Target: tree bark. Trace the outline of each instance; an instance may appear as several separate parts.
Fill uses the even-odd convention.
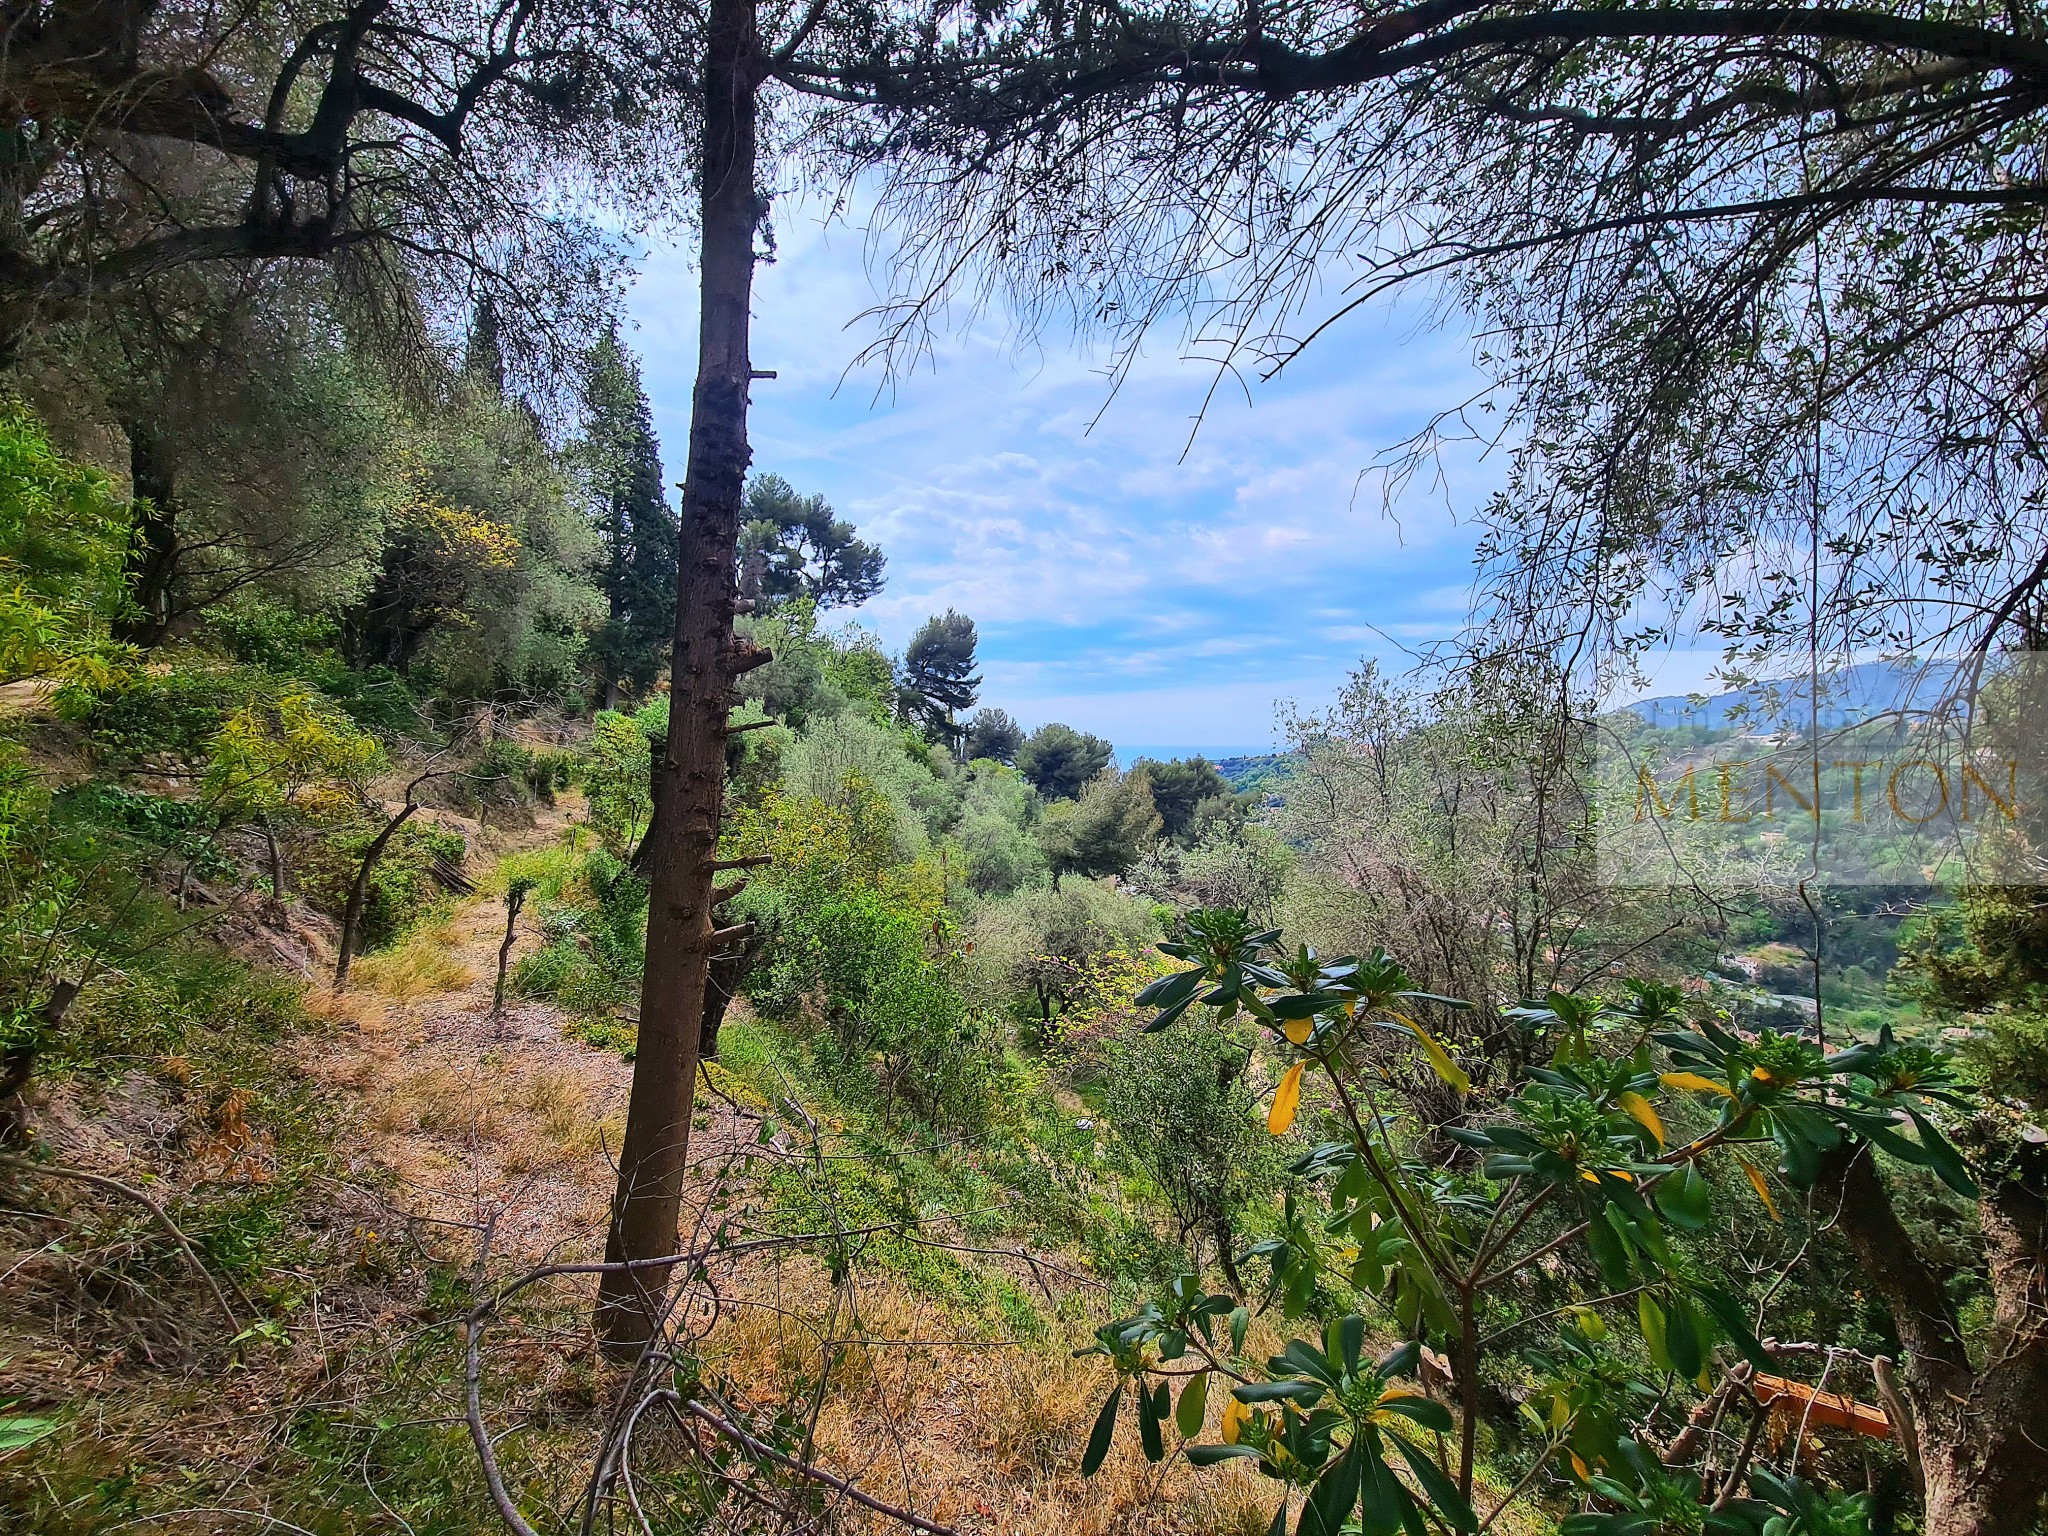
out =
[[[510,953],[516,940],[516,924],[526,893],[526,887],[515,884],[508,889],[506,897],[506,922],[504,936],[499,949],[492,1015],[494,1019],[502,1017]]]
[[[275,912],[282,914],[287,897],[285,862],[273,819],[266,813],[261,819],[261,827],[265,837],[272,887],[272,907]]]
[[[2048,1160],[2027,1147],[1986,1187],[1979,1205],[1993,1306],[1979,1368],[1966,1347],[1959,1318],[1938,1274],[1918,1253],[1895,1211],[1867,1147],[1844,1148],[1824,1160],[1818,1192],[1822,1209],[1840,1209],[1840,1226],[1856,1252],[1865,1276],[1887,1306],[1906,1353],[1906,1388],[1916,1417],[1925,1487],[1925,1536],[2027,1536],[2041,1529],[2043,1499],[2048,1497],[2048,1433],[2042,1429],[2048,1396],[2048,1196]]]
[[[127,575],[135,612],[116,626],[121,638],[149,648],[159,644],[167,632],[172,618],[171,587],[182,550],[178,527],[179,502],[176,495],[174,473],[160,439],[149,425],[131,422],[124,427],[130,443],[132,488],[140,535],[129,553]]]
[[[754,237],[761,211],[755,184],[757,94],[763,67],[753,0],[711,0],[706,48],[702,145],[700,351],[678,542],[678,601],[671,662],[671,714],[646,851],[649,904],[638,1044],[606,1255],[613,1264],[671,1255],[677,1240],[709,959],[716,945],[711,898],[725,774],[725,746],[736,677],[767,657],[734,637],[735,561],[744,478],[751,457],[746,432],[751,367],[749,333]],[[632,1359],[657,1334],[665,1304],[667,1275],[653,1268],[607,1272],[600,1283],[595,1323],[608,1355]]]
[[[369,882],[379,861],[390,841],[400,828],[420,808],[409,800],[401,811],[392,817],[367,847],[351,886],[343,914],[334,987],[337,992],[345,989],[352,960],[358,944],[358,935]]]

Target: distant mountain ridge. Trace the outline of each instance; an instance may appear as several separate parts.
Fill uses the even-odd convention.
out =
[[[1939,704],[1953,685],[1965,661],[1942,659],[1915,666],[1891,662],[1863,662],[1820,675],[1818,720],[1823,727],[1840,728],[1894,711],[1927,711]],[[1691,726],[1714,730],[1737,728],[1772,729],[1781,726],[1803,726],[1816,717],[1809,704],[1810,680],[1804,676],[1774,680],[1703,698],[1684,695],[1665,695],[1634,701],[1621,707],[1658,728]]]

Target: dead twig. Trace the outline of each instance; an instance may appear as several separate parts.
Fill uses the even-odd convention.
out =
[[[191,1241],[160,1204],[143,1191],[108,1176],[53,1163],[40,1162],[7,1154],[0,1154],[0,1167],[80,1182],[123,1197],[145,1208],[176,1242],[189,1265],[208,1287],[229,1327],[231,1339],[243,1331],[239,1319],[216,1280],[200,1259]]]
[[[832,1488],[856,1504],[931,1536],[959,1536],[955,1530],[866,1494],[851,1482],[775,1449],[728,1421],[699,1401],[691,1400],[670,1406],[672,1411],[685,1412],[697,1418],[753,1455],[771,1462],[796,1475]]]

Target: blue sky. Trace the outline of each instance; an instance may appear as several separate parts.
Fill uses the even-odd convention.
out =
[[[1006,708],[1028,727],[1056,718],[1128,746],[1259,749],[1273,743],[1276,701],[1322,706],[1364,654],[1386,656],[1453,631],[1464,617],[1473,531],[1466,518],[1496,482],[1493,465],[1466,457],[1440,487],[1418,486],[1386,517],[1378,487],[1359,478],[1377,454],[1474,389],[1464,339],[1385,312],[1355,318],[1324,337],[1277,381],[1223,392],[1182,458],[1212,370],[1177,357],[1176,336],[1160,335],[1111,401],[1102,353],[1050,341],[1023,349],[989,317],[940,336],[931,362],[907,379],[848,369],[873,330],[858,316],[876,301],[863,232],[786,211],[778,221],[778,260],[761,271],[756,292],[755,363],[780,375],[756,387],[751,425],[756,467],[824,496],[888,556],[886,591],[855,614],[896,651],[924,617],[954,606],[978,623],[987,702]],[[695,356],[696,275],[687,246],[652,249],[630,300],[636,347],[673,482],[680,474]]]

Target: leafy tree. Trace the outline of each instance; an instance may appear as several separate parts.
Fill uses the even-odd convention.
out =
[[[1085,787],[1077,800],[1054,802],[1045,813],[1040,841],[1056,877],[1067,872],[1093,877],[1121,875],[1136,864],[1160,833],[1162,823],[1153,802],[1148,778],[1141,770],[1121,775],[1107,769]]]
[[[1050,723],[1035,730],[1017,753],[1016,765],[1041,793],[1049,799],[1073,799],[1112,762],[1114,747],[1106,740],[1059,723]]]
[[[527,410],[468,387],[457,390],[445,412],[419,419],[398,452],[398,485],[388,517],[381,567],[365,595],[344,613],[343,652],[356,667],[386,665],[471,697],[505,694],[552,695],[567,689],[576,675],[586,635],[603,620],[602,598],[587,576],[595,562],[596,533],[571,504],[563,478]]]
[[[658,65],[672,42],[673,16],[599,19],[568,6],[535,3],[494,18],[407,0],[319,0],[305,7],[269,9],[257,26],[245,14],[194,10],[170,26],[155,5],[60,4],[25,21],[12,37],[0,78],[35,146],[0,172],[0,192],[23,216],[7,230],[0,293],[0,350],[13,350],[30,331],[160,292],[166,284],[291,265],[340,271],[362,325],[376,326],[423,293],[430,309],[465,312],[478,292],[491,296],[505,350],[546,348],[598,308],[621,251],[590,215],[598,209],[629,224],[657,213],[684,188],[659,126],[673,105],[672,75]],[[527,195],[534,185],[577,183],[576,206]]]
[[[650,737],[637,718],[607,709],[594,716],[592,740],[581,771],[592,827],[604,847],[617,859],[630,862],[646,832],[652,812],[650,785]]]
[[[104,476],[57,453],[37,417],[19,402],[0,402],[0,681],[48,673],[88,691],[111,681],[120,661],[111,644],[111,629],[124,610],[124,570],[129,518]]]
[[[1130,874],[1130,883],[1145,894],[1170,906],[1237,907],[1248,909],[1259,922],[1273,921],[1286,895],[1301,896],[1299,889],[1291,889],[1296,862],[1290,846],[1269,827],[1218,818],[1209,823],[1191,847],[1185,848],[1163,840]]]
[[[1201,1246],[1205,1241],[1234,1289],[1244,1290],[1235,1262],[1239,1217],[1252,1202],[1273,1189],[1282,1164],[1256,1113],[1257,1099],[1245,1076],[1256,1051],[1249,1030],[1220,1028],[1212,1031],[1189,1030],[1115,1037],[1103,1051],[1103,1104],[1117,1140],[1157,1184],[1179,1225],[1179,1242],[1193,1245],[1193,1268],[1202,1271]]]
[[[229,281],[225,273],[193,271],[97,309],[90,320],[35,336],[20,371],[36,399],[80,443],[125,438],[135,535],[129,553],[130,607],[118,625],[123,638],[149,647],[190,629],[194,614],[246,594],[327,612],[359,595],[374,567],[402,415],[384,369],[367,343],[353,339],[331,291],[269,272]]]
[[[577,455],[601,552],[595,580],[606,606],[606,619],[591,638],[590,647],[607,708],[616,707],[622,683],[644,693],[667,660],[674,625],[676,520],[662,489],[660,452],[637,364],[612,327],[593,350],[585,380],[586,437]]]
[[[381,746],[334,705],[308,690],[294,689],[269,700],[244,706],[226,719],[210,745],[201,784],[202,800],[221,829],[250,821],[262,826],[268,848],[273,899],[284,900],[287,874],[279,837],[281,826],[293,820],[330,821],[359,808],[371,772],[385,761]]]
[[[945,614],[928,619],[913,636],[904,655],[902,684],[907,702],[932,730],[942,733],[949,745],[957,745],[958,731],[955,721],[956,712],[973,707],[983,679],[974,671],[977,636],[973,620],[949,608]]]
[[[919,129],[886,195],[914,267],[900,279],[924,315],[973,252],[998,251],[1018,308],[1104,325],[1130,350],[1159,318],[1214,304],[1218,369],[1279,366],[1384,294],[1416,288],[1466,308],[1501,440],[1516,444],[1508,486],[1487,510],[1488,640],[1547,653],[1559,642],[1653,643],[1671,611],[1699,616],[1734,645],[1874,647],[2034,642],[2048,585],[2048,518],[2034,360],[2042,350],[2044,22],[1980,1],[1932,17],[1908,4],[1758,10],[1726,4],[1609,8],[1384,0],[1349,14],[1318,6],[1147,5],[1106,32],[1066,5],[1022,6],[975,38],[979,75],[946,68],[954,41],[903,39],[893,63],[930,67],[905,79],[877,60],[866,94],[888,120]],[[1413,474],[1447,438],[1433,422],[1398,465]],[[1308,316],[1336,269],[1351,286]],[[1901,429],[1898,401],[1929,402]]]
[[[964,770],[960,814],[949,835],[967,857],[967,885],[979,895],[999,895],[1041,882],[1046,871],[1045,857],[1031,829],[1037,813],[1036,798],[1029,785],[1015,769],[988,758],[974,758]]]
[[[1008,713],[998,708],[984,707],[967,721],[964,753],[967,760],[986,759],[1006,764],[1014,763],[1026,740],[1024,731]]]
[[[738,550],[740,584],[772,603],[802,595],[820,610],[841,606],[858,606],[882,590],[885,558],[879,549],[860,540],[852,523],[832,518],[832,509],[821,495],[801,496],[777,474],[761,474],[749,483]]]
[[[1230,784],[1206,758],[1199,755],[1193,758],[1164,761],[1141,759],[1134,765],[1134,771],[1143,770],[1148,776],[1166,836],[1179,840],[1191,840],[1196,830],[1196,813],[1205,801],[1230,795]]]
[[[1880,1038],[1831,1055],[1794,1036],[1740,1037],[1710,1018],[1683,1014],[1677,989],[1635,983],[1614,1001],[1554,994],[1546,1008],[1556,1056],[1525,1088],[1453,1134],[1484,1160],[1468,1173],[1415,1163],[1372,1088],[1392,1051],[1411,1052],[1458,1093],[1470,1091],[1470,1076],[1425,1018],[1464,1005],[1419,992],[1385,953],[1326,962],[1305,946],[1289,951],[1237,909],[1184,915],[1185,939],[1160,946],[1188,968],[1150,984],[1138,999],[1159,1012],[1147,1027],[1220,1029],[1248,1016],[1287,1065],[1274,1088],[1267,1127],[1278,1136],[1309,1115],[1318,1138],[1293,1168],[1305,1186],[1287,1197],[1278,1233],[1250,1250],[1268,1259],[1283,1316],[1326,1311],[1321,1339],[1295,1339],[1263,1363],[1244,1356],[1247,1308],[1188,1275],[1097,1338],[1120,1377],[1083,1464],[1100,1465],[1122,1397],[1135,1401],[1146,1456],[1160,1461],[1172,1382],[1231,1382],[1219,1444],[1189,1448],[1198,1466],[1241,1457],[1305,1499],[1304,1530],[1337,1533],[1351,1517],[1384,1536],[1419,1520],[1413,1495],[1391,1471],[1403,1465],[1435,1515],[1456,1530],[1478,1530],[1475,1472],[1486,1358],[1532,1321],[1514,1289],[1562,1251],[1578,1255],[1585,1274],[1552,1311],[1554,1349],[1528,1352],[1539,1374],[1525,1419],[1542,1438],[1540,1457],[1604,1502],[1651,1523],[1599,1513],[1566,1522],[1575,1536],[1661,1528],[1737,1533],[1801,1529],[1811,1511],[1787,1479],[1758,1474],[1739,1500],[1742,1464],[1701,1510],[1700,1435],[1679,1435],[1653,1451],[1655,1418],[1676,1383],[1709,1380],[1717,1345],[1764,1371],[1775,1360],[1717,1271],[1687,1260],[1683,1239],[1714,1224],[1707,1162],[1736,1167],[1768,1213],[1777,1208],[1758,1148],[1772,1148],[1780,1180],[1836,1209],[1830,1167],[1868,1167],[1875,1149],[1930,1170],[1954,1191],[1975,1193],[1973,1178],[1935,1117],[1970,1107],[1942,1054]],[[1391,1308],[1404,1334],[1448,1351],[1459,1413],[1392,1385],[1416,1364],[1413,1344],[1368,1366],[1360,1350],[1367,1324],[1350,1299]],[[1640,1331],[1642,1352],[1666,1389],[1631,1389],[1628,1368],[1598,1343],[1610,1330],[1603,1309]],[[1529,1478],[1497,1502],[1491,1523],[1532,1484]],[[1179,1421],[1193,1439],[1206,1421],[1189,1411]],[[1941,1500],[1930,1468],[1930,1508]]]

